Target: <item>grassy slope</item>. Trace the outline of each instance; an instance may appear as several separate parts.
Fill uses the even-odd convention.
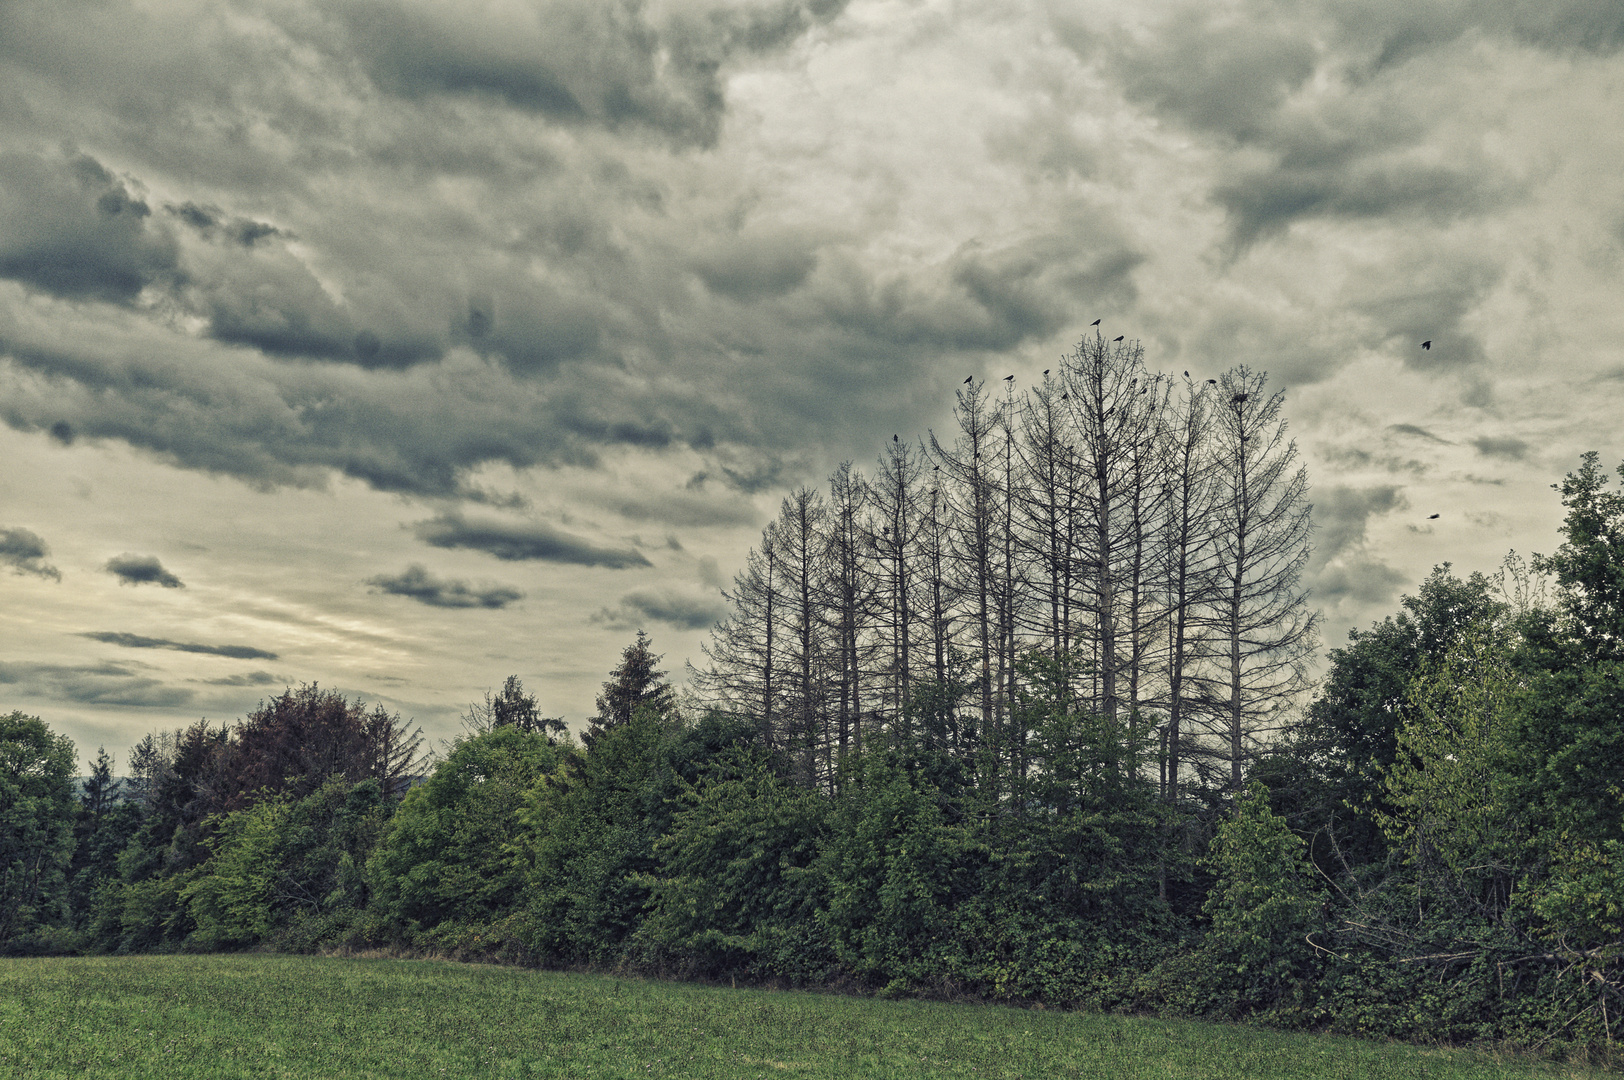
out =
[[[0,1076],[192,1079],[196,1077],[721,1077],[996,1077],[1223,1078],[1345,1077],[1354,1080],[1602,1075],[1547,1063],[1235,1027],[1005,1008],[730,989],[438,962],[237,955],[233,956],[0,960]]]

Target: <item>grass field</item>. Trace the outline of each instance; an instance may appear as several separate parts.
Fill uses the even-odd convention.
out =
[[[1214,1025],[1006,1008],[722,988],[428,961],[230,955],[224,956],[0,960],[0,1076],[84,1078],[308,1077],[337,1080],[366,1077],[980,1077],[1223,1078],[1329,1077],[1352,1080],[1603,1076],[1598,1072],[1525,1059]]]

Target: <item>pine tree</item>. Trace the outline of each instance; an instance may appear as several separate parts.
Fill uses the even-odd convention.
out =
[[[639,629],[635,640],[623,650],[621,663],[611,673],[610,679],[603,684],[603,691],[596,699],[597,713],[582,738],[589,749],[601,735],[629,721],[639,708],[648,707],[663,715],[671,711],[675,702],[675,692],[666,678],[667,673],[657,668],[662,656],[651,651],[649,634]]]

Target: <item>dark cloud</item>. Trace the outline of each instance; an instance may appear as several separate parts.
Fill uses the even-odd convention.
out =
[[[208,685],[230,687],[250,687],[280,685],[285,686],[290,685],[290,681],[281,676],[265,671],[258,671],[248,673],[209,679],[193,680]]]
[[[708,628],[728,614],[727,603],[719,595],[697,596],[670,589],[632,591],[622,596],[615,608],[604,608],[592,616],[592,621],[617,629],[636,629],[650,622],[659,622],[683,629],[692,630]]]
[[[1533,448],[1525,441],[1512,437],[1497,437],[1483,436],[1471,440],[1472,445],[1482,454],[1489,457],[1497,457],[1517,461],[1526,460]]]
[[[634,550],[602,548],[539,522],[470,521],[452,511],[419,523],[414,527],[418,539],[434,547],[479,549],[505,561],[534,560],[620,569],[651,566],[648,560]]]
[[[179,271],[175,240],[152,224],[150,206],[94,159],[82,154],[70,157],[0,152],[0,278],[14,279],[35,290],[70,299],[132,302],[150,283],[173,280]]]
[[[94,640],[127,648],[162,649],[198,654],[212,655],[238,659],[278,659],[278,654],[254,647],[235,645],[212,645],[197,643],[187,643],[147,637],[123,632],[101,631],[97,632],[84,632],[79,635]]]
[[[524,593],[510,587],[494,584],[471,586],[464,581],[443,579],[429,573],[422,565],[412,564],[402,573],[394,575],[376,575],[365,582],[386,593],[408,597],[429,606],[445,608],[479,608],[500,609],[523,598]]]
[[[1389,484],[1360,488],[1338,485],[1315,491],[1313,498],[1313,518],[1316,526],[1314,559],[1316,565],[1323,565],[1347,551],[1358,549],[1364,544],[1369,519],[1408,505],[1401,488]]]
[[[16,692],[33,696],[67,700],[86,704],[137,707],[176,707],[190,703],[196,695],[190,688],[167,686],[160,680],[144,673],[137,667],[113,662],[91,665],[68,665],[0,661],[0,684],[15,687]]]
[[[183,582],[175,575],[164,568],[155,556],[142,556],[126,553],[109,560],[104,569],[118,577],[121,585],[157,584],[165,588],[183,588]]]
[[[844,8],[844,0],[805,3],[789,0],[743,8],[681,7],[664,23],[653,20],[650,8],[633,0],[552,0],[535,5],[486,7],[473,14],[418,0],[351,0],[332,9],[340,34],[316,43],[325,47],[342,38],[381,88],[409,97],[452,93],[494,98],[561,123],[658,132],[677,143],[708,145],[715,141],[725,107],[720,67],[731,55],[777,49]]]
[[[1260,21],[1217,21],[1205,6],[1182,10],[1151,42],[1105,52],[1130,99],[1177,117],[1190,126],[1240,139],[1258,135],[1275,109],[1313,74],[1317,58],[1314,42],[1296,26]]]
[[[1396,434],[1413,436],[1445,445],[1453,445],[1450,442],[1421,427],[1405,423],[1403,424],[1393,424],[1388,426],[1387,430]]]
[[[1373,558],[1363,557],[1325,567],[1310,578],[1314,602],[1331,607],[1368,607],[1388,604],[1400,588],[1409,582],[1402,573]]]
[[[694,485],[691,481],[685,489],[663,490],[644,490],[628,495],[609,492],[586,492],[587,499],[628,519],[639,521],[653,521],[673,527],[731,527],[753,525],[759,523],[760,515],[753,503],[731,490],[706,493],[703,482]]]
[[[1375,72],[1419,58],[1470,35],[1498,37],[1553,51],[1581,51],[1606,55],[1624,47],[1624,11],[1611,0],[1499,0],[1492,2],[1405,3],[1401,0],[1360,0],[1325,6],[1326,13],[1339,22],[1342,40],[1364,52],[1368,69]]]
[[[1213,198],[1229,215],[1232,246],[1238,250],[1283,231],[1295,221],[1311,217],[1386,219],[1422,216],[1440,223],[1465,215],[1487,211],[1503,202],[1507,194],[1486,162],[1472,161],[1439,165],[1425,161],[1382,158],[1357,160],[1350,157],[1314,165],[1294,163],[1287,154],[1285,160],[1263,167],[1244,167],[1214,189]]]
[[[27,529],[0,527],[0,565],[10,566],[14,573],[31,575],[61,581],[61,574],[59,570],[45,561],[49,554],[49,547],[41,537]]]
[[[715,246],[695,257],[690,265],[711,291],[743,302],[780,295],[802,285],[817,263],[817,252],[790,236],[749,240],[741,239]]]
[[[252,249],[260,241],[272,238],[293,239],[292,234],[267,223],[241,217],[232,218],[216,207],[187,202],[179,205],[167,204],[164,209],[207,239],[217,239]]]

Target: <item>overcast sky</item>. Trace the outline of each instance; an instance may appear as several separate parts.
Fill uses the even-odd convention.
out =
[[[1093,321],[1143,343],[1150,367],[1210,374],[1241,362],[1271,373],[1310,473],[1319,529],[1309,581],[1331,645],[1394,608],[1436,562],[1491,571],[1508,550],[1551,551],[1562,510],[1549,486],[1593,447],[1611,468],[1624,454],[1624,7],[1615,0],[1362,0],[1266,3],[613,0],[2,0],[0,31],[0,707],[40,715],[90,757],[101,742],[118,756],[146,730],[241,717],[263,697],[307,680],[382,702],[444,737],[468,702],[512,673],[577,726],[639,625],[678,676],[782,495],[848,459],[868,469],[889,436],[947,429],[953,389],[967,374],[1032,381]]]

